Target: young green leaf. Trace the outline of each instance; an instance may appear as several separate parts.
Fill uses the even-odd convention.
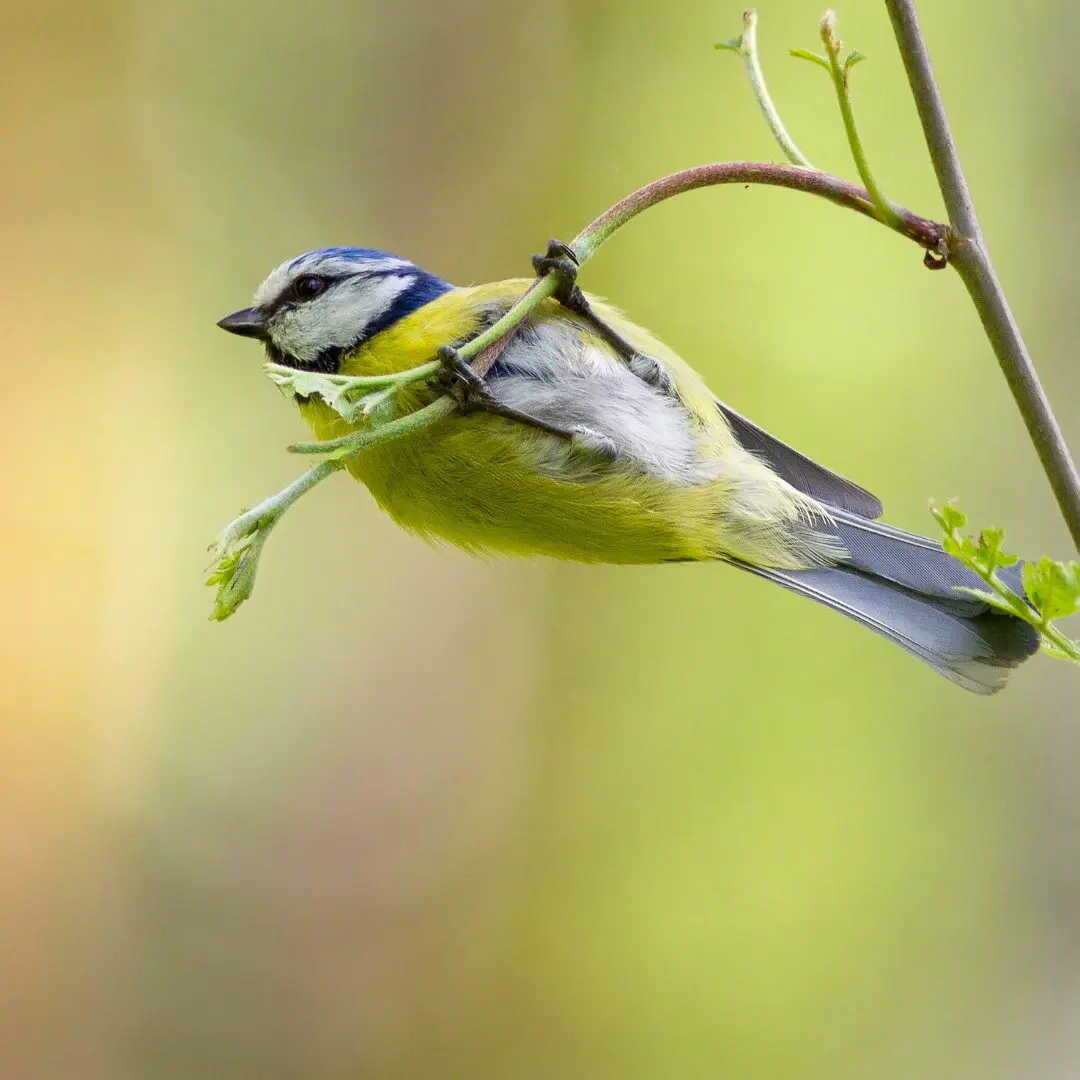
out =
[[[991,527],[983,530],[980,534],[976,549],[976,556],[988,575],[1000,568],[1009,566],[1019,562],[1018,557],[1004,552],[1002,546],[1005,535],[1004,529],[1000,527]]]
[[[964,527],[966,523],[966,516],[951,501],[940,507],[931,507],[932,513],[946,532],[954,532]]]
[[[965,515],[950,503],[942,507],[931,506],[931,511],[943,531],[942,545],[945,551],[961,561],[987,585],[986,589],[960,587],[958,591],[981,599],[991,607],[1025,621],[1039,632],[1044,650],[1050,655],[1080,663],[1080,642],[1073,641],[1055,626],[1053,620],[1073,614],[1080,610],[1080,562],[1058,562],[1048,557],[1023,564],[1021,572],[1025,596],[1019,595],[998,576],[997,571],[1020,562],[1017,557],[1004,551],[1005,530],[997,526],[984,529],[976,540],[959,532],[966,523]]]
[[[826,71],[830,70],[829,62],[825,57],[806,49],[790,49],[789,52],[792,57],[806,60],[822,66]]]
[[[1075,614],[1080,608],[1080,562],[1061,563],[1045,557],[1035,563],[1027,563],[1023,569],[1024,587],[1032,604],[1039,610],[1045,620],[1051,620]]]

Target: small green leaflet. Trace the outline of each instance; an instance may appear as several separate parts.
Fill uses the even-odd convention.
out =
[[[1047,556],[1038,561],[1026,564],[1023,569],[1024,587],[1032,604],[1040,611],[1045,619],[1051,620],[1075,614],[1080,608],[1080,562],[1056,562]]]
[[[827,70],[831,70],[830,64],[826,57],[808,50],[799,48],[800,49],[790,49],[789,52],[792,57],[803,59],[818,64]]]
[[[942,528],[944,550],[961,561],[985,582],[987,590],[962,588],[957,590],[982,599],[993,608],[1022,619],[1039,631],[1045,652],[1056,657],[1080,663],[1080,643],[1069,638],[1054,625],[1054,620],[1080,612],[1080,561],[1059,562],[1048,557],[1023,564],[1021,572],[1025,596],[1020,596],[1002,581],[995,571],[1019,563],[1019,558],[1002,550],[1006,532],[1000,527],[985,528],[976,539],[960,532],[966,524],[966,516],[949,502],[941,507],[931,506],[931,512]]]

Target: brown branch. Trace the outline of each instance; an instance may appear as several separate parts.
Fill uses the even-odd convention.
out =
[[[857,185],[827,173],[787,164],[748,162],[732,162],[702,165],[656,180],[621,200],[584,229],[572,243],[581,263],[585,261],[613,232],[639,213],[666,199],[695,189],[725,184],[754,184],[787,188],[819,196],[876,220],[881,220],[868,193]],[[949,253],[947,227],[898,207],[899,221],[895,230],[934,254],[934,269],[946,263]]]
[[[584,228],[571,244],[579,264],[583,264],[620,228],[638,214],[667,199],[696,189],[729,184],[753,184],[787,188],[821,197],[887,225],[926,249],[925,265],[932,270],[947,265],[950,253],[950,231],[948,227],[898,207],[896,224],[883,221],[867,192],[856,185],[828,173],[789,164],[746,162],[725,162],[693,167],[654,181],[625,197]],[[477,375],[484,378],[494,365],[515,328],[555,288],[552,281],[539,277],[514,307],[499,322],[462,350]]]

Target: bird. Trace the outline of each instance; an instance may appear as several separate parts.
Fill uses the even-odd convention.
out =
[[[1030,625],[961,590],[984,587],[976,575],[934,541],[881,523],[882,504],[872,493],[783,443],[717,398],[699,373],[653,334],[577,286],[573,251],[553,241],[546,255],[533,258],[537,274],[556,273],[559,286],[507,338],[495,364],[481,380],[453,363],[457,349],[500,319],[536,280],[525,276],[461,288],[386,250],[343,246],[318,248],[280,263],[257,288],[252,305],[218,321],[221,329],[262,342],[269,361],[301,371],[377,376],[407,370],[443,355],[450,379],[411,383],[397,390],[397,409],[412,412],[451,390],[461,406],[432,425],[371,447],[347,462],[347,468],[399,526],[426,539],[444,541],[475,554],[537,555],[589,563],[725,562],[820,603],[894,643],[961,687],[983,695],[1002,689],[1009,671],[1039,650],[1039,637]],[[300,413],[319,441],[346,435],[369,421],[347,421],[316,395],[296,397]],[[1008,568],[1009,585],[1022,594],[1019,566]]]

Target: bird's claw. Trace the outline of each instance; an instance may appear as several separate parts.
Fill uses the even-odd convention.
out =
[[[556,280],[556,288],[552,297],[571,310],[579,310],[586,301],[577,284],[579,262],[576,254],[570,246],[556,239],[551,239],[544,255],[534,255],[531,260],[534,271],[538,277],[553,275]]]
[[[436,354],[444,366],[439,378],[444,388],[458,404],[462,411],[469,411],[491,405],[494,401],[485,381],[464,359],[456,348],[444,345],[439,347]]]
[[[502,403],[491,392],[486,381],[472,369],[457,350],[450,346],[440,346],[437,354],[444,364],[444,369],[439,377],[444,389],[457,403],[461,413],[482,411],[567,439],[574,439],[577,433]]]
[[[532,265],[538,276],[557,275],[557,284],[552,296],[565,308],[585,320],[620,357],[630,370],[640,379],[665,394],[671,394],[674,389],[673,380],[658,360],[641,352],[596,314],[577,282],[579,261],[571,246],[554,239],[549,242],[546,254],[533,256]]]

